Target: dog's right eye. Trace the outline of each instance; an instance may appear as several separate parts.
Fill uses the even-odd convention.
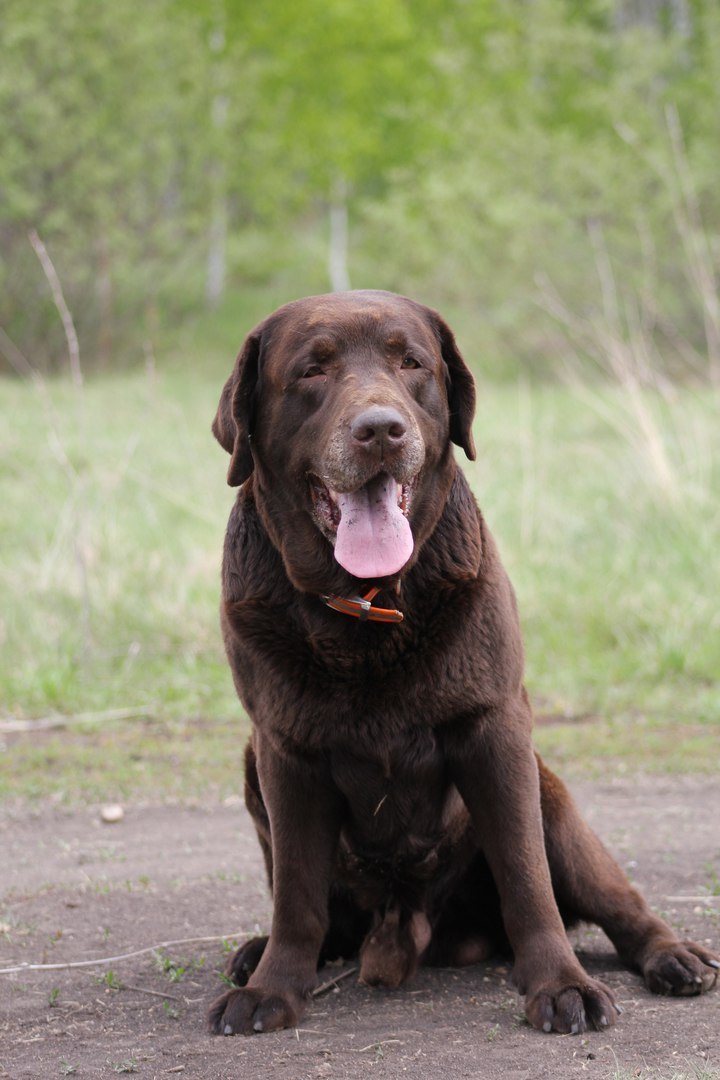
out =
[[[318,364],[311,364],[302,372],[301,379],[314,379],[325,376],[324,370]]]

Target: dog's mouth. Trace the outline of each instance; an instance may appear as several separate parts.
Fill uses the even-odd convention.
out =
[[[385,472],[381,472],[353,492],[337,492],[316,475],[308,474],[315,520],[319,528],[334,545],[335,558],[342,567],[355,577],[365,580],[373,580],[396,574],[412,556],[414,542],[408,518],[415,480],[402,484]]]

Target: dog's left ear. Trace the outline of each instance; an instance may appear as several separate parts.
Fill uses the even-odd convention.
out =
[[[450,412],[450,440],[463,449],[469,460],[476,460],[476,453],[472,431],[472,425],[475,409],[475,386],[473,377],[458,348],[453,334],[449,327],[437,312],[432,312],[441,346],[442,355],[447,367],[447,387]]]
[[[258,377],[258,362],[260,350],[260,333],[256,331],[248,336],[236,361],[234,369],[224,386],[216,414],[212,424],[212,431],[218,441],[231,456],[227,479],[229,486],[239,486],[251,475],[254,466],[250,444],[252,429],[254,400]]]

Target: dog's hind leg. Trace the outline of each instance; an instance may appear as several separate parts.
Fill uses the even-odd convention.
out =
[[[362,945],[360,952],[360,983],[394,989],[400,986],[415,973],[420,957],[428,946],[432,932],[428,918],[423,911],[403,911],[398,903],[390,903],[383,912],[377,912],[373,924]]]
[[[641,894],[631,886],[622,870],[581,816],[564,784],[538,758],[545,843],[554,892],[562,916],[567,925],[581,920],[596,923],[604,930],[627,965],[641,972],[649,989],[660,994],[694,995],[712,988],[717,981],[720,957],[694,942],[681,940],[665,922],[653,913]]]
[[[268,941],[268,935],[251,938],[238,948],[226,965],[225,974],[237,987],[245,986],[260,961]]]
[[[433,927],[432,941],[421,962],[430,966],[461,967],[483,962],[495,955],[509,956],[511,952],[503,924],[498,891],[484,855],[476,851],[451,888],[441,890],[441,896],[435,898],[434,904],[437,914]]]

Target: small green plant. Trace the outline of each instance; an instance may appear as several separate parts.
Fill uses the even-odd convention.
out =
[[[183,966],[158,950],[153,953],[153,958],[158,969],[162,974],[166,975],[170,982],[176,983],[182,980],[187,970],[187,965]]]
[[[231,988],[235,988],[238,986],[231,977],[227,976],[224,972],[216,971],[215,973],[217,977],[221,982],[224,985]]]
[[[498,1022],[487,1031],[486,1036],[486,1040],[490,1042],[495,1040],[500,1031],[500,1026]]]
[[[711,896],[720,896],[720,879],[716,867],[711,863],[706,863],[705,868],[709,878],[709,883],[706,887]]]
[[[134,1073],[138,1071],[136,1059],[130,1058],[118,1063],[113,1066],[115,1072],[122,1073]]]
[[[57,1007],[59,999],[60,991],[59,987],[53,987],[50,992],[48,996],[48,1004],[49,1008],[53,1008]]]
[[[77,1064],[73,1064],[65,1060],[61,1060],[59,1066],[61,1075],[66,1076],[72,1075],[76,1073],[78,1068]]]
[[[167,1000],[163,1002],[163,1009],[167,1017],[170,1019],[176,1020],[179,1019],[180,1014],[179,1009]]]
[[[99,984],[105,986],[107,989],[118,990],[122,989],[122,984],[113,971],[110,969],[102,975],[98,976],[97,980]]]

